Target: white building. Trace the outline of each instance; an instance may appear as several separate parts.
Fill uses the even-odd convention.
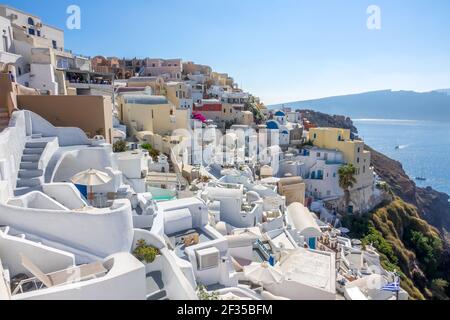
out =
[[[5,65],[10,64],[15,65],[21,57],[14,53],[14,43],[13,32],[10,20],[0,15],[0,31],[1,35],[0,48],[0,68]],[[14,70],[13,74],[17,77],[17,70]]]

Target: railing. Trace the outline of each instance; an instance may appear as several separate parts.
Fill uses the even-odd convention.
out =
[[[19,283],[14,290],[12,294],[13,295],[19,294],[20,293],[24,293],[23,286],[29,283],[33,283],[34,287],[34,290],[41,290],[44,286],[45,285],[36,278],[29,278],[31,279],[26,279],[19,282]],[[28,290],[26,291],[30,291],[32,290]],[[40,285],[37,284],[40,283]]]

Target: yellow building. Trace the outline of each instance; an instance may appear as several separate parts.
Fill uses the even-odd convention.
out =
[[[131,135],[136,135],[140,132],[150,132],[156,135],[163,136],[170,136],[175,129],[189,129],[189,119],[188,110],[177,109],[174,105],[170,103],[166,97],[162,96],[156,96],[140,93],[138,94],[134,93],[132,94],[128,93],[118,96],[118,102],[120,119],[126,124]]]
[[[165,84],[165,90],[168,100],[178,108],[187,109],[192,109],[193,105],[193,101],[192,100],[189,86],[183,82],[169,82]]]
[[[156,77],[133,77],[127,80],[127,87],[134,87],[143,88],[150,87],[152,90],[153,94],[158,95],[164,95],[166,94],[165,89],[165,83],[163,78],[158,76],[154,76]]]
[[[364,141],[351,139],[350,130],[338,128],[311,128],[309,132],[309,139],[316,147],[327,149],[338,150],[343,153],[345,162],[354,165],[356,168],[356,178],[357,182],[353,189],[351,190],[354,195],[352,198],[352,209],[356,211],[366,211],[370,204],[373,193],[374,172],[371,166],[371,155],[369,151],[364,150]],[[360,193],[359,195],[355,194],[358,192]]]

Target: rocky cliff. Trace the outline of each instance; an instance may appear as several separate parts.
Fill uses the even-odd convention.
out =
[[[369,147],[366,147],[371,153],[372,164],[376,173],[380,176],[382,180],[386,181],[396,195],[406,202],[412,204],[417,207],[421,217],[440,231],[442,236],[445,241],[447,250],[450,248],[450,204],[448,195],[437,191],[431,188],[419,188],[406,174],[400,162],[393,160]]]
[[[340,115],[330,115],[318,112],[311,110],[305,109],[300,111],[304,118],[308,119],[312,123],[319,127],[335,127],[347,129],[350,129],[352,133],[357,133],[358,131],[350,118]]]

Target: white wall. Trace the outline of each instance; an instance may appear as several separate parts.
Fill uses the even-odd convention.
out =
[[[14,236],[6,235],[0,230],[0,246],[1,258],[3,263],[3,267],[9,269],[11,278],[21,273],[31,275],[27,269],[22,264],[20,254],[22,254],[28,258],[40,269],[45,273],[53,272],[58,270],[62,270],[75,265],[75,258],[73,254],[52,248]]]
[[[80,193],[72,183],[53,183],[49,184],[42,184],[43,192],[63,205],[67,208],[72,210],[75,209],[79,209],[83,207],[88,205],[81,197]]]
[[[75,212],[71,211],[49,210],[29,209],[0,204],[0,225],[8,225],[25,233],[29,233],[66,246],[72,248],[100,257],[105,257],[111,254],[122,251],[130,251],[133,239],[133,228],[131,208],[130,204],[128,200],[116,200],[111,208],[97,210],[93,212],[79,211]]]
[[[17,176],[21,160],[23,149],[25,145],[26,128],[25,121],[25,116],[24,112],[14,112],[10,122],[10,127],[3,130],[0,134],[0,202],[6,202],[13,194],[13,188],[15,188],[17,180]]]
[[[289,280],[285,280],[280,283],[272,285],[264,288],[273,294],[279,296],[288,298],[294,300],[336,300],[336,294],[328,291],[306,285],[296,281]]]
[[[13,43],[13,37],[10,20],[8,19],[0,16],[0,51],[11,52]],[[6,48],[4,44],[3,36],[6,36],[8,43]]]
[[[35,134],[42,134],[43,137],[57,137],[60,146],[62,147],[66,146],[83,145],[90,145],[91,143],[86,135],[80,128],[60,127],[56,127],[43,118],[36,114],[30,111],[22,111],[25,115],[28,135]]]
[[[95,279],[41,290],[13,296],[13,300],[145,300],[146,296],[145,266],[127,252],[123,252],[112,255],[104,260],[104,265],[111,268],[105,276]]]
[[[50,91],[52,95],[57,95],[59,91],[58,90],[58,84],[55,77],[55,72],[54,67],[50,64],[42,64],[32,63],[30,73],[30,87],[40,90]]]

